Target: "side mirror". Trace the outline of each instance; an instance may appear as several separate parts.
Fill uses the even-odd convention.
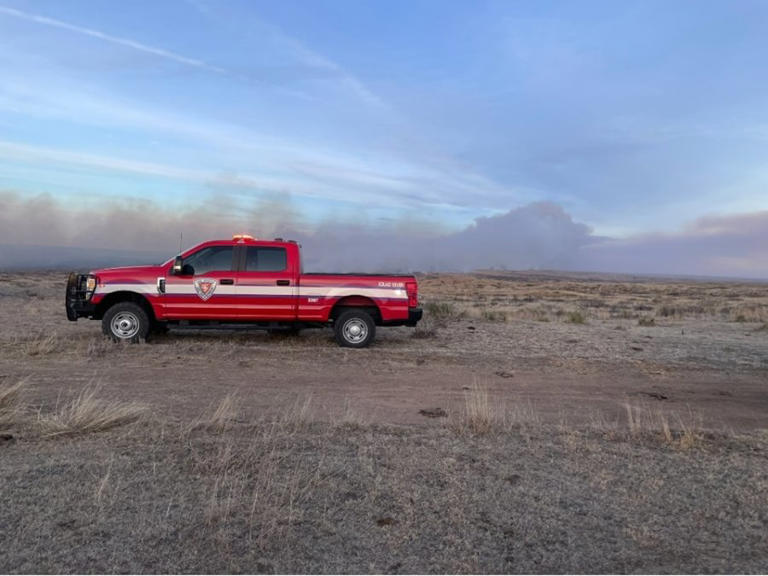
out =
[[[172,273],[175,275],[181,275],[183,271],[183,262],[181,256],[177,256],[174,260],[173,266],[172,269]]]

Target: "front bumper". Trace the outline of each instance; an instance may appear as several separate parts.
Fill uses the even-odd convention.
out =
[[[70,273],[67,283],[65,299],[66,312],[68,320],[75,321],[80,317],[91,317],[95,314],[96,306],[91,300],[92,295],[87,292],[85,288],[88,275],[72,273]]]

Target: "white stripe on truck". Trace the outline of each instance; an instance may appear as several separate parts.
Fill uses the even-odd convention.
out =
[[[298,297],[314,297],[337,298],[349,296],[364,296],[372,298],[402,299],[406,301],[408,297],[405,289],[399,288],[370,288],[323,286],[303,287],[299,286]],[[295,296],[295,288],[290,286],[249,286],[225,285],[217,284],[214,294],[225,295],[262,296]],[[98,286],[95,292],[97,294],[107,294],[120,291],[130,291],[145,294],[158,294],[157,284],[143,283],[141,284],[109,284]],[[166,283],[165,293],[169,295],[197,295],[192,283],[186,284]]]

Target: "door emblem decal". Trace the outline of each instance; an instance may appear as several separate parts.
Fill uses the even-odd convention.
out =
[[[197,294],[203,301],[207,301],[214,293],[217,286],[217,280],[209,278],[199,278],[194,280],[194,287]]]

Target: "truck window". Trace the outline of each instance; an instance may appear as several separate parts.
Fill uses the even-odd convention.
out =
[[[185,268],[188,265],[192,267],[194,275],[200,275],[215,271],[232,271],[233,246],[209,246],[198,251],[184,259]]]
[[[245,271],[256,272],[276,272],[285,271],[287,267],[287,256],[285,248],[261,247],[248,246],[246,253]]]

